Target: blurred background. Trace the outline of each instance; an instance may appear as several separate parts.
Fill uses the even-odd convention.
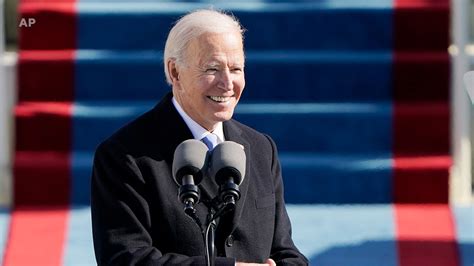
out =
[[[474,110],[462,80],[463,74],[474,69],[474,0],[312,0],[177,1],[155,0],[0,0],[0,194],[0,265],[94,265],[90,218],[90,173],[94,148],[114,131],[152,107],[168,90],[162,68],[162,52],[167,35],[174,21],[191,9],[212,7],[232,12],[247,30],[245,38],[247,85],[234,118],[272,136],[278,145],[285,186],[285,194],[296,244],[314,265],[474,265],[473,155]]]

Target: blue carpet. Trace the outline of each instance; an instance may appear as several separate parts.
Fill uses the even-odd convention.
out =
[[[462,266],[474,266],[474,206],[472,205],[468,206],[461,207],[456,206],[452,208],[456,224],[457,239],[459,247],[461,263]]]
[[[318,102],[358,102],[391,101],[392,93],[392,66],[393,60],[391,51],[350,52],[346,51],[296,51],[292,50],[258,51],[246,50],[246,86],[242,99],[244,101]],[[171,88],[166,84],[163,70],[162,55],[163,51],[159,50],[133,51],[116,51],[78,50],[75,57],[75,99],[79,101],[102,100],[136,100],[140,101],[153,99],[157,101]]]
[[[395,237],[395,227],[394,223],[392,205],[288,205],[288,211],[293,225],[293,238],[295,243],[308,258],[312,265],[345,266],[355,265],[374,266],[396,266],[398,262]]]
[[[232,11],[239,19],[243,26],[250,29],[246,34],[246,49],[267,49],[271,50],[280,49],[307,49],[368,50],[391,49],[393,44],[392,21],[393,7],[392,0],[362,1],[320,1],[273,3],[266,3],[266,1],[213,2],[205,1],[201,3],[163,3],[151,1],[127,2],[86,1],[82,0],[77,4],[78,20],[78,49],[146,50],[164,47],[167,34],[173,22],[185,13],[193,9],[213,7]],[[294,36],[298,36],[298,41],[294,41]],[[121,30],[111,30],[113,28]]]
[[[241,103],[236,110],[234,118],[262,132],[270,134],[277,144],[280,151],[306,151],[336,153],[357,153],[366,154],[391,152],[392,146],[392,107],[390,103],[379,103],[375,104],[367,103],[307,104],[286,104],[282,103],[248,104]],[[117,129],[129,122],[153,106],[155,102],[80,102],[73,105],[73,147],[75,151],[92,150],[103,140]],[[298,137],[288,137],[297,131]]]
[[[65,266],[82,265],[96,265],[94,254],[92,235],[91,215],[89,207],[77,207],[72,206],[70,213],[67,238],[65,243],[64,264]]]
[[[347,156],[332,154],[323,155],[298,153],[280,153],[280,157],[285,185],[285,193],[286,201],[290,203],[386,203],[392,202],[392,168],[393,162],[389,156]],[[93,152],[73,152],[72,157],[72,180],[71,185],[72,197],[71,201],[75,204],[89,205],[90,193],[90,180],[93,156]],[[341,167],[338,162],[345,162]]]
[[[311,260],[311,265],[330,265],[334,266],[343,265],[347,266],[356,265],[372,266],[378,265],[397,266],[396,247],[394,236],[393,214],[391,205],[373,205],[369,206],[355,205],[287,205],[288,211],[293,227],[293,238],[300,251]],[[93,265],[95,260],[93,252],[90,218],[90,207],[73,207],[70,214],[69,233],[65,248],[64,265],[70,266],[79,265]]]

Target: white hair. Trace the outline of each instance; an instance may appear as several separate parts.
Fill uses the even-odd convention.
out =
[[[239,33],[243,40],[244,29],[236,18],[221,11],[206,9],[199,10],[193,11],[180,18],[169,32],[164,51],[164,70],[167,82],[170,86],[172,84],[167,64],[170,59],[175,61],[178,66],[182,66],[186,63],[185,61],[186,51],[191,40],[196,38],[205,33],[215,33],[234,32]]]

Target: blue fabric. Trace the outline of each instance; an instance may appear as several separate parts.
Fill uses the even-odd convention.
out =
[[[246,51],[246,86],[241,101],[250,102],[339,102],[360,102],[391,101],[392,93],[392,55],[390,51],[372,51],[368,52],[354,51],[334,51],[330,50],[314,51],[275,50],[277,51]],[[82,51],[76,53],[75,78],[75,101],[92,101],[96,100],[119,101],[127,100],[134,101],[159,100],[170,88],[165,81],[162,63],[162,51],[147,50],[143,51]]]
[[[285,198],[288,203],[363,203],[387,203],[392,201],[392,168],[393,162],[390,155],[372,155],[361,156],[333,154],[290,153],[282,152],[280,156],[285,187]],[[90,205],[90,181],[93,152],[89,152],[73,152],[72,157],[72,202],[77,205]]]
[[[215,134],[211,133],[210,133],[205,136],[205,137],[200,140],[205,143],[209,150],[210,151],[211,151],[216,147],[218,143],[217,142],[217,136]]]
[[[392,107],[390,103],[363,103],[311,104],[289,104],[268,103],[264,104],[238,104],[234,117],[235,119],[260,131],[270,134],[275,141],[280,151],[355,154],[391,153],[392,147]],[[289,137],[294,132],[298,132],[298,138]]]
[[[213,3],[214,7],[232,11],[247,30],[245,34],[246,66],[246,87],[234,116],[237,120],[271,136],[277,144],[281,156],[287,201],[295,203],[387,203],[392,201],[392,122],[393,6],[392,0],[345,1],[347,0],[315,1],[295,0],[284,2],[263,0]],[[110,134],[152,107],[170,88],[165,81],[162,62],[165,40],[172,23],[187,11],[200,7],[209,7],[209,1],[174,2],[145,0],[139,2],[82,0],[77,3],[78,32],[75,71],[75,103],[73,110],[72,201],[76,204],[88,204],[90,168],[95,147]]]
[[[73,137],[72,135],[73,145],[73,151],[78,152],[87,151],[91,152],[95,150],[97,146],[114,132],[132,120],[153,107],[157,102],[124,102],[103,101],[101,102],[75,102],[72,109]]]
[[[287,201],[293,203],[386,203],[391,202],[393,193],[391,149],[392,144],[391,125],[392,108],[390,104],[370,103],[349,103],[323,104],[309,103],[305,104],[279,103],[252,104],[240,103],[236,110],[235,118],[263,132],[270,134],[276,141],[281,157]],[[73,122],[72,185],[72,203],[89,205],[89,184],[92,161],[92,154],[98,144],[115,131],[142,113],[153,107],[154,102],[78,102],[73,107]],[[292,137],[295,131],[298,136]]]
[[[90,183],[92,171],[93,157],[94,156],[93,152],[73,152],[71,155],[71,195],[71,202],[77,206],[90,206],[90,193],[91,183]]]
[[[314,203],[337,204],[367,203],[371,204],[378,203],[389,203],[393,201],[393,161],[390,154],[356,155],[302,153],[280,153],[280,157],[285,188],[285,198],[288,203]]]
[[[388,103],[373,103],[309,104],[284,104],[270,103],[257,105],[240,103],[237,108],[234,117],[239,121],[263,132],[270,134],[275,140],[280,151],[344,153],[342,154],[358,153],[363,154],[390,153],[392,148],[392,106]],[[75,151],[94,150],[99,143],[116,130],[153,106],[154,102],[99,102],[93,103],[80,102],[73,107],[73,125],[74,129],[73,146]],[[288,138],[290,132],[298,132],[298,138]]]
[[[325,49],[348,50],[391,50],[393,45],[392,19],[393,5],[391,0],[380,0],[376,1],[321,1],[282,3],[265,3],[265,1],[228,2],[212,3],[213,8],[228,10],[237,16],[246,29],[246,50],[265,49],[274,50],[283,49],[320,50]],[[210,3],[185,3],[177,2],[159,3],[148,1],[137,3],[123,1],[119,3],[83,1],[77,3],[78,29],[78,49],[149,50],[161,49],[164,45],[170,26],[175,21],[187,12],[197,8],[208,8]]]

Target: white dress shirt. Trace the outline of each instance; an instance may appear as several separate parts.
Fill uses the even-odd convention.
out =
[[[178,102],[176,100],[173,96],[172,101],[172,102],[178,112],[192,133],[195,140],[201,140],[206,136],[211,133],[215,134],[217,137],[217,143],[221,143],[221,142],[225,141],[222,122],[218,123],[216,128],[211,132],[208,131],[191,118],[182,108]]]

